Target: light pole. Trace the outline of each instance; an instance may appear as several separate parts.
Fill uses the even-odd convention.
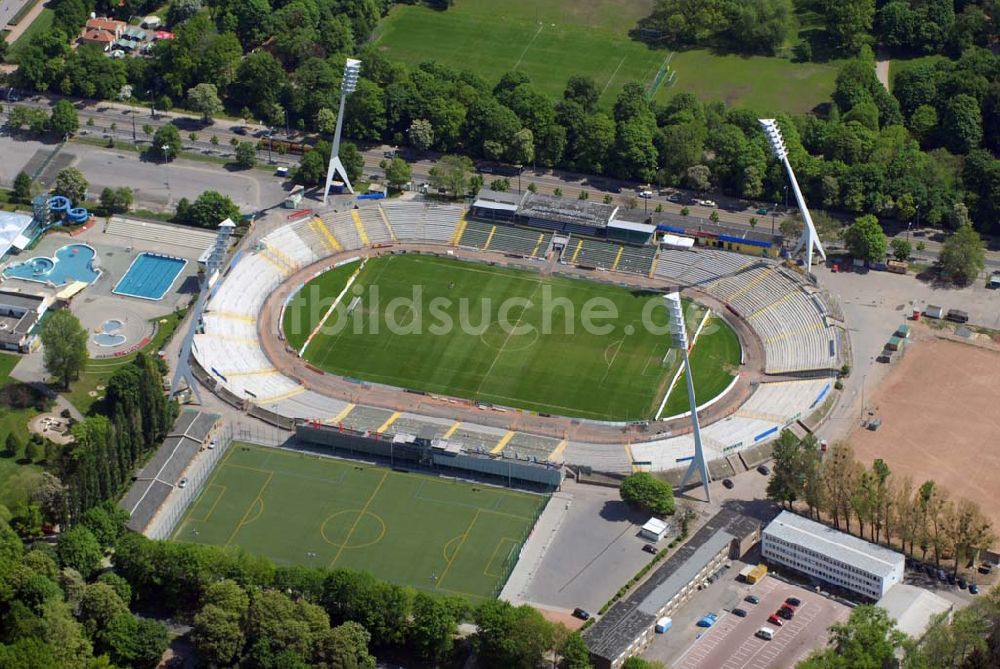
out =
[[[784,186],[784,209],[787,215],[788,203],[788,197],[787,199],[788,191],[788,187],[786,183]]]
[[[341,97],[335,132],[328,169],[324,186],[323,204],[327,205],[329,193],[333,179],[338,174],[342,177],[349,192],[354,192],[345,168],[339,156],[339,151],[347,96],[356,90],[358,81],[360,75],[361,61],[354,59],[346,59],[341,88]]]

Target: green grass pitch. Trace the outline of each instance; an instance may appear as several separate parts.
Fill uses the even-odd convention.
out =
[[[380,578],[426,591],[463,595],[473,600],[495,596],[548,497],[460,482],[291,451],[233,443],[174,532],[173,540],[218,545],[235,545],[269,557],[279,564],[366,570]]]
[[[668,318],[660,295],[613,285],[425,255],[406,254],[370,259],[360,272],[352,289],[307,347],[303,358],[330,373],[407,388],[546,413],[600,420],[644,420],[654,416],[681,362],[670,348],[670,335],[643,327],[643,310],[652,324],[663,329]],[[712,398],[728,385],[741,352],[735,333],[719,318],[711,318],[693,352],[699,402]],[[326,310],[315,305],[339,294],[356,265],[340,267],[306,285],[286,309],[283,325],[288,341],[298,350]],[[582,321],[587,304],[612,306],[617,317],[594,322],[607,331],[586,331]],[[686,388],[679,382],[668,400],[668,414],[686,410]],[[692,334],[705,312],[688,303],[687,325]],[[416,289],[422,295],[415,312],[407,305],[394,309],[394,299],[413,296]],[[514,298],[525,300],[507,311],[507,330],[497,322],[501,307]],[[412,327],[413,332],[390,329],[389,323]],[[357,292],[361,305],[346,313]],[[453,327],[434,329],[450,320]],[[434,306],[442,297],[448,303]]]
[[[376,45],[391,59],[414,65],[426,59],[478,73],[492,86],[506,71],[518,70],[527,73],[535,85],[553,97],[560,97],[570,76],[580,74],[592,77],[602,90],[601,105],[609,109],[623,85],[632,80],[648,87],[666,60],[678,76],[673,86],[661,86],[656,100],[663,103],[679,91],[691,91],[706,100],[724,100],[727,104],[748,107],[764,114],[782,111],[802,113],[827,100],[833,91],[839,62],[795,63],[789,57],[791,45],[800,38],[794,29],[782,58],[715,53],[705,48],[672,53],[666,48],[651,48],[628,35],[653,8],[651,0],[458,0],[444,12],[418,4],[394,6],[379,26]],[[816,16],[801,8],[795,15],[801,31],[815,28]]]

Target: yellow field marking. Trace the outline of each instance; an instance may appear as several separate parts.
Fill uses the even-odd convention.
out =
[[[494,225],[492,228],[484,245],[482,248],[484,251],[488,249],[496,232],[498,226]]]
[[[447,574],[462,548],[478,518],[481,511],[477,509],[472,521],[464,533],[460,542],[439,578],[436,580],[436,586],[444,581]]]
[[[369,245],[370,241],[365,230],[361,216],[358,210],[354,209],[352,212],[352,218],[362,244],[365,245]]]
[[[531,254],[532,257],[537,257],[538,252],[544,240],[544,233],[540,233],[538,240]]]
[[[270,264],[284,277],[288,277],[291,272],[285,267],[272,257],[265,251],[257,256],[265,260]]]
[[[547,459],[554,462],[558,462],[566,448],[568,444],[568,440],[563,439],[553,450],[547,457]]]
[[[458,535],[451,539],[443,546],[442,551],[443,557],[446,563],[452,558],[449,555],[449,547],[453,545],[457,541],[461,539],[463,535]]]
[[[769,268],[764,271],[760,272],[757,277],[756,277],[734,293],[728,298],[728,302],[734,299],[739,297],[748,292],[757,286],[770,276],[775,271],[773,268]]]
[[[245,512],[240,522],[233,531],[223,546],[228,546],[241,528],[243,527],[251,510],[255,508],[258,501],[262,501],[262,496],[270,483],[274,474],[273,472],[269,472],[268,477],[258,492],[258,493]]]
[[[225,493],[227,489],[225,485],[213,483],[205,487],[205,493],[214,488],[221,488],[222,490],[216,498],[215,501],[203,518],[195,518],[192,516],[187,519],[190,521],[203,523],[208,521],[222,497]],[[203,498],[199,498],[199,508],[201,504],[200,501]]]
[[[272,375],[279,372],[273,367],[269,367],[267,368],[262,368],[253,370],[236,372],[232,371],[223,371],[223,375],[227,378],[232,378],[256,375]]]
[[[205,314],[207,316],[215,316],[227,319],[236,320],[248,323],[255,323],[257,318],[233,312],[221,311],[210,311]]]
[[[264,398],[256,398],[255,403],[259,404],[274,403],[285,400],[303,393],[306,389],[300,386],[285,393],[270,397]]]
[[[499,453],[503,450],[516,434],[516,431],[508,431],[499,441],[495,447],[490,451],[491,454],[495,454]]]
[[[583,240],[580,239],[574,252],[571,259],[571,263],[575,263],[582,249]]]
[[[335,416],[329,419],[326,423],[333,424],[338,424],[357,406],[353,403],[349,403]]]
[[[465,214],[463,213],[457,223],[455,231],[449,241],[450,245],[457,245],[468,224]]]
[[[361,519],[367,512],[368,508],[378,494],[389,474],[390,470],[386,470],[378,484],[358,514],[338,552],[330,563],[328,568],[333,568],[334,564],[338,561],[346,545],[350,543],[350,540],[357,526]]]
[[[810,333],[816,330],[823,329],[827,327],[825,323],[820,322],[801,328],[798,330],[790,331],[779,334],[764,340],[765,344],[773,343],[779,341],[796,336]]]
[[[749,320],[759,316],[771,309],[791,299],[796,296],[797,292],[791,292],[766,306],[761,308],[751,314],[746,318]]]
[[[620,246],[614,262],[612,267],[612,271],[618,270],[617,268],[624,251],[624,246]]]
[[[380,530],[378,536],[372,540],[364,543],[348,546],[346,542],[342,544],[331,540],[326,534],[325,527],[334,518],[341,515],[349,513],[355,513],[355,510],[344,510],[335,513],[328,517],[323,523],[320,529],[321,536],[329,545],[344,549],[355,549],[366,548],[380,542],[387,532],[385,521],[377,514],[369,512],[365,512],[359,516],[356,522],[360,521],[360,517],[369,516],[375,519],[380,524]]]
[[[378,433],[382,433],[392,425],[400,416],[401,412],[397,411],[392,413],[388,419],[375,431]]]
[[[499,578],[500,574],[492,573],[490,570],[498,552],[503,545],[507,542],[513,545],[517,546],[517,540],[509,537],[501,537],[498,542],[489,560],[484,568],[483,573],[486,577]]]
[[[443,438],[447,439],[451,437],[458,429],[462,423],[459,421],[457,421],[444,433]]]
[[[385,225],[388,230],[393,241],[397,241],[397,238],[395,232],[390,223],[388,217],[382,207],[378,206],[378,210]]]
[[[650,278],[654,277],[656,269],[658,264],[659,256],[659,249],[655,253],[652,263],[650,271],[648,275]]]
[[[323,220],[319,218],[315,218],[313,221],[315,229],[325,238],[327,242],[334,251],[339,252],[343,250],[343,247],[329,229]]]

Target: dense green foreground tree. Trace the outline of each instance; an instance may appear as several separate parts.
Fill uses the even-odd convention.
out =
[[[636,472],[625,478],[620,485],[620,495],[622,500],[631,507],[659,515],[672,515],[675,510],[675,502],[671,486],[666,482],[656,479],[648,472]]]
[[[88,359],[87,346],[87,333],[80,324],[79,320],[67,309],[54,311],[42,328],[41,339],[44,349],[44,365],[48,373],[61,381],[64,388],[68,389],[71,380],[75,379],[84,368]]]

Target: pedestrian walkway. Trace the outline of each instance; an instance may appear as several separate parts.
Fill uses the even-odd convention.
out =
[[[556,535],[566,516],[573,498],[571,493],[562,491],[553,494],[549,502],[521,550],[518,561],[500,594],[500,599],[507,601],[514,605],[519,605],[528,602],[525,598],[528,587],[549,546]]]

